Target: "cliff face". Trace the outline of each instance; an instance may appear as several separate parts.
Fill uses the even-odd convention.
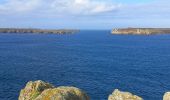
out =
[[[21,90],[19,97],[19,100],[90,100],[90,99],[87,94],[83,91],[75,87],[71,87],[65,86],[56,87],[50,84],[39,80],[34,82],[31,81],[26,84],[25,88]],[[118,89],[115,89],[112,94],[109,95],[108,100],[143,100],[142,98],[136,95],[131,94],[133,93],[119,91]],[[163,100],[170,100],[170,92],[164,93]]]
[[[169,34],[170,32],[170,28],[124,28],[120,29],[113,29],[111,33],[114,34],[136,34],[140,35],[140,34],[144,35],[157,34]]]

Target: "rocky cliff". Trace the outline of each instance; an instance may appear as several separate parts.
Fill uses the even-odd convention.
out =
[[[40,81],[35,81],[33,82],[31,81],[26,84],[25,88],[20,91],[19,100],[90,100],[89,96],[82,90],[75,87],[63,86],[56,87],[51,84],[45,82],[38,80]],[[128,92],[124,92],[120,91],[117,89],[115,89],[112,94],[109,95],[108,100],[143,100],[142,98],[138,96]],[[164,93],[163,100],[170,100],[170,92]]]

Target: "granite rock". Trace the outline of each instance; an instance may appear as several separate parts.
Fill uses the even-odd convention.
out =
[[[170,92],[166,92],[163,97],[163,100],[170,100]]]
[[[90,100],[87,94],[83,91],[75,87],[62,86],[58,87],[54,87],[54,86],[50,84],[39,80],[40,81],[31,82],[33,81],[28,82],[25,87],[25,88],[21,90],[19,97],[19,100]]]
[[[134,95],[128,92],[124,92],[120,91],[117,89],[115,89],[113,93],[110,95],[109,94],[108,100],[144,100],[142,98],[136,95]]]

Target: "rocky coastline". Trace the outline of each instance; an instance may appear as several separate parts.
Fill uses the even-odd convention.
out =
[[[0,33],[18,33],[19,34],[28,33],[43,34],[72,34],[77,32],[80,30],[68,29],[59,29],[61,30],[57,29],[59,30],[47,29],[37,29],[29,28],[31,29],[27,28],[29,29],[25,28],[0,28]]]
[[[26,84],[25,88],[20,91],[19,100],[90,100],[90,98],[87,94],[87,93],[82,90],[75,87],[67,86],[62,86],[56,87],[53,85],[49,83],[39,80],[37,81],[31,81]],[[108,100],[143,100],[142,98],[129,92],[123,92],[117,89],[115,89],[112,94],[109,95]],[[163,100],[170,100],[170,92],[164,93]]]
[[[161,34],[170,34],[170,28],[117,28],[119,29],[114,29],[110,32],[113,34],[131,34],[142,35],[146,35]]]

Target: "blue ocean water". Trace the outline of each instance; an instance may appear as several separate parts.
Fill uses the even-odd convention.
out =
[[[123,91],[128,91],[135,94],[140,96],[147,100],[161,100],[164,93],[170,89],[170,35],[153,35],[149,36],[127,35],[111,35],[109,31],[82,31],[79,33],[71,35],[33,34],[0,34],[0,100],[17,100],[20,90],[25,86],[28,81],[33,80],[43,80],[51,83],[57,86],[75,86],[84,90],[91,98],[91,100],[107,100],[109,94],[111,94],[114,89],[119,89]]]

